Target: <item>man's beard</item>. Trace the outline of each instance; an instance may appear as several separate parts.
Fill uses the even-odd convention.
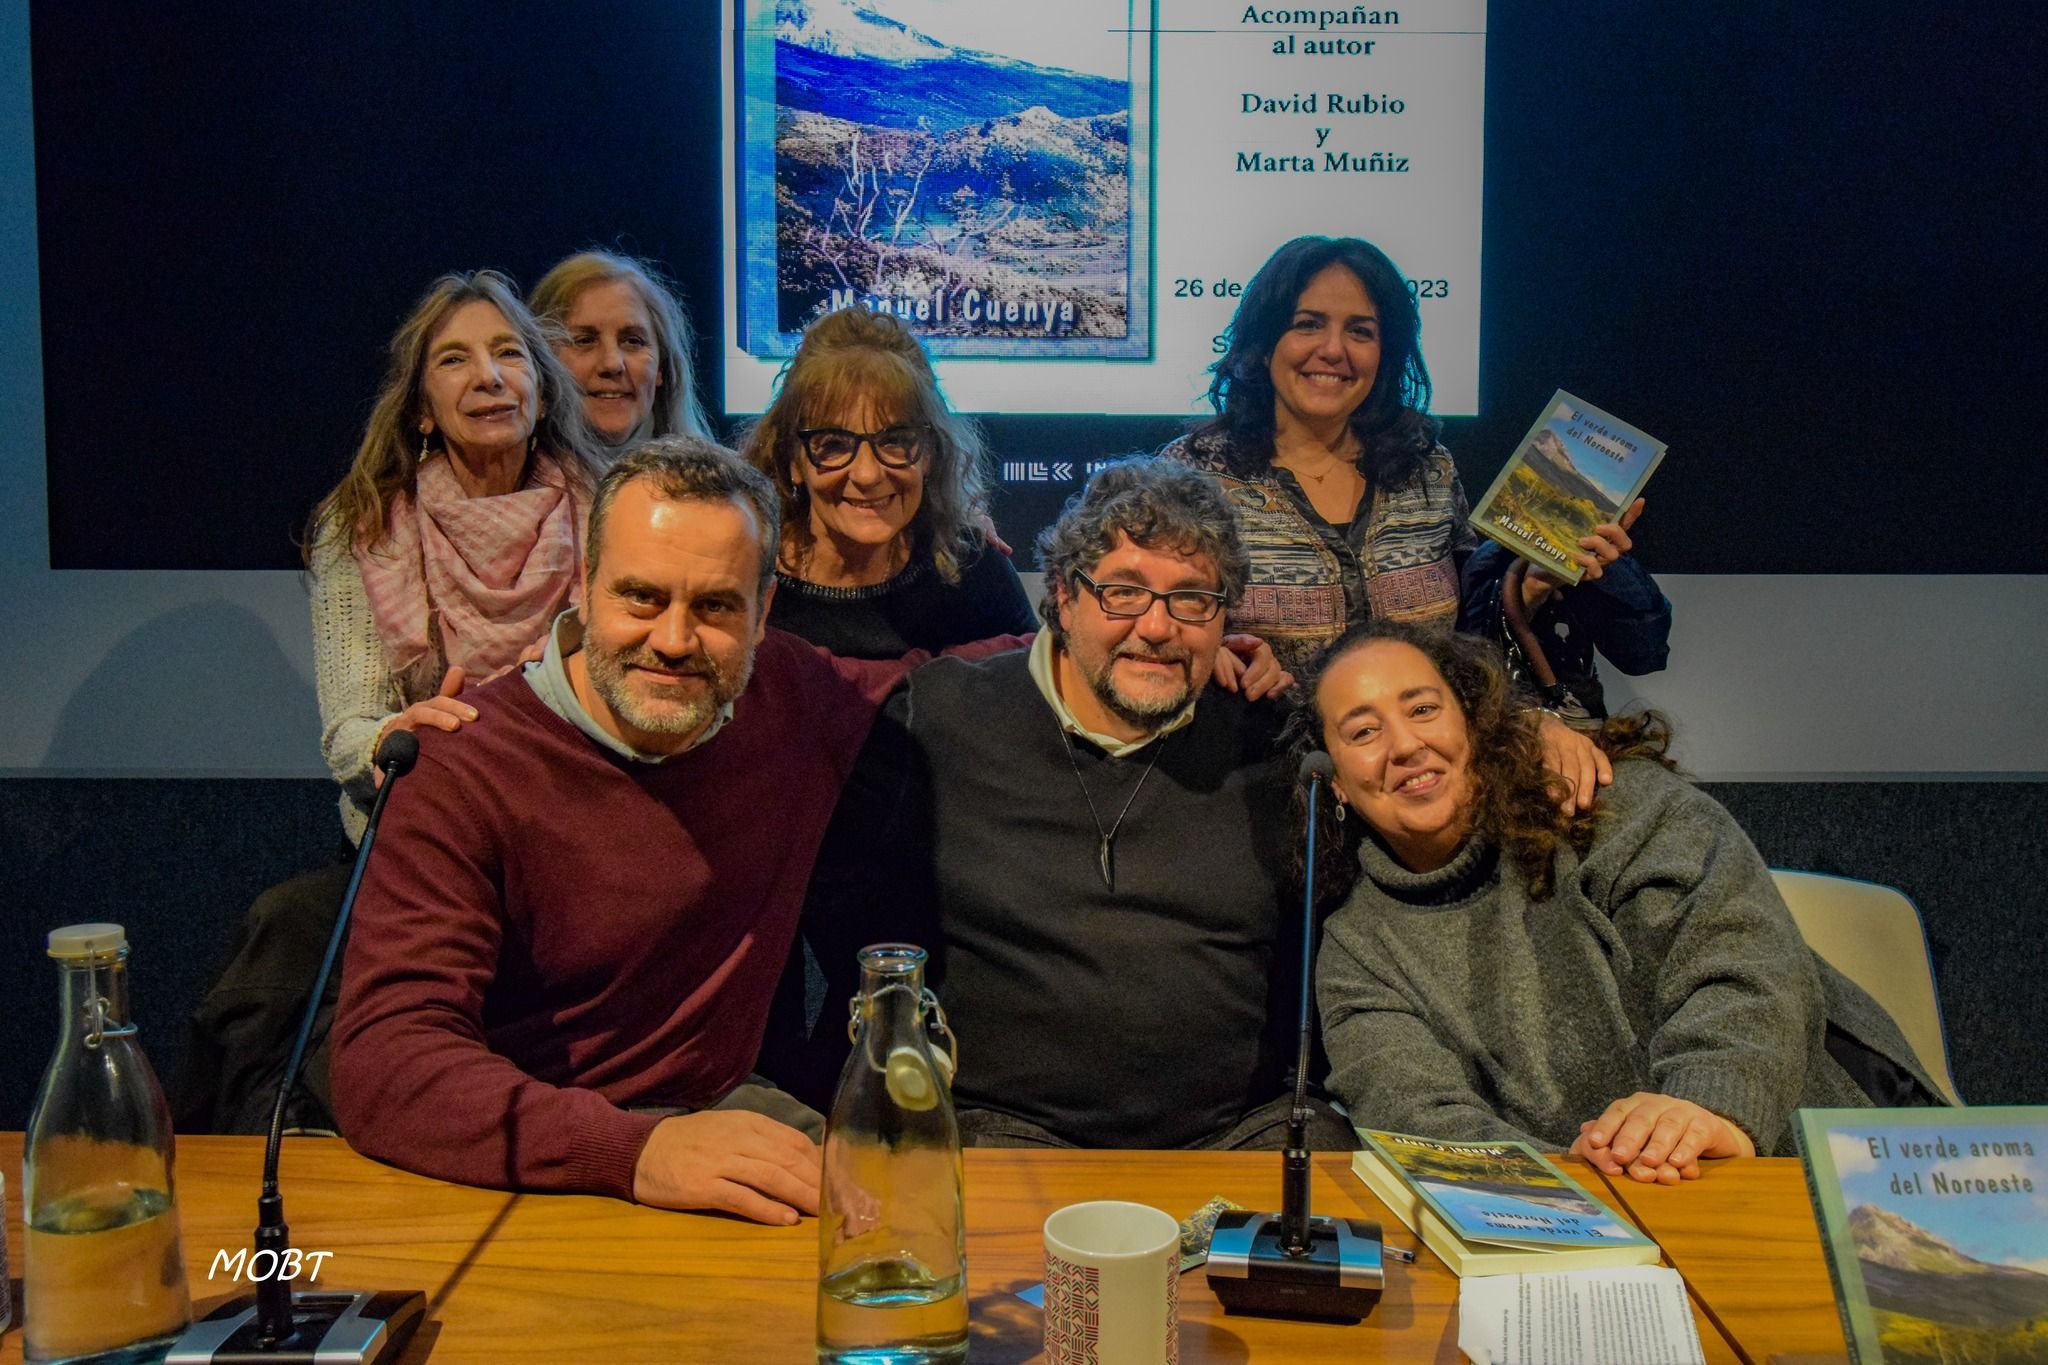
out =
[[[744,656],[735,679],[708,655],[699,654],[671,663],[647,648],[615,653],[585,645],[585,667],[593,688],[619,720],[642,733],[662,735],[689,735],[707,723],[717,712],[743,692],[751,676],[752,650]],[[630,671],[637,667],[659,668],[706,680],[706,689],[686,698],[679,697],[650,704],[630,687]]]
[[[1169,646],[1153,649],[1127,642],[1111,652],[1099,670],[1083,669],[1091,689],[1104,706],[1121,720],[1148,733],[1155,730],[1186,708],[1192,695],[1192,652],[1181,646]],[[1119,658],[1175,663],[1182,667],[1182,683],[1178,690],[1153,697],[1131,697],[1116,687],[1114,665]]]

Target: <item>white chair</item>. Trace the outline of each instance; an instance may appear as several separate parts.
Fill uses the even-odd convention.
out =
[[[1961,1104],[1950,1073],[1942,1019],[1922,923],[1916,907],[1902,892],[1890,886],[1828,875],[1772,869],[1776,884],[1806,942],[1826,961],[1872,996],[1892,1017],[1923,1067],[1950,1103]]]

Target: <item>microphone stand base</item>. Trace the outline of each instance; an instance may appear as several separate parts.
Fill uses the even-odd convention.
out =
[[[320,1365],[384,1365],[395,1360],[425,1317],[425,1295],[418,1291],[294,1292],[293,1297],[293,1336],[268,1348],[260,1343],[253,1294],[228,1301],[191,1326],[165,1356],[165,1365]]]
[[[1283,1219],[1277,1214],[1233,1210],[1219,1217],[1211,1240],[1206,1272],[1208,1284],[1227,1313],[1349,1323],[1361,1321],[1379,1302],[1384,1282],[1383,1244],[1380,1224],[1369,1220],[1311,1217],[1308,1252],[1290,1256],[1282,1244]]]

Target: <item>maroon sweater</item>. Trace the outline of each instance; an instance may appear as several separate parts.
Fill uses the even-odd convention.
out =
[[[631,1196],[637,1155],[660,1116],[622,1107],[710,1104],[750,1072],[823,831],[878,707],[920,655],[888,663],[841,660],[771,628],[731,721],[705,745],[655,765],[610,755],[545,706],[517,672],[464,696],[480,714],[456,736],[425,729],[417,768],[394,791],[359,894],[334,1032],[332,1074],[336,1115],[349,1141],[363,1153],[421,1173],[467,1184]]]

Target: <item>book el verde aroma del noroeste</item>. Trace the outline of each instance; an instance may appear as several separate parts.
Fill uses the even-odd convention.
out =
[[[2048,1106],[1915,1109],[1807,1109],[1797,1112],[1795,1130],[1852,1357],[1860,1365],[1916,1365],[1955,1361],[1979,1365],[2048,1361]]]
[[[1456,1274],[1464,1276],[1535,1273],[1657,1264],[1659,1248],[1528,1145],[1520,1142],[1448,1142],[1361,1128],[1362,1149],[1353,1158],[1354,1173]]]
[[[1666,444],[1560,389],[1534,424],[1473,511],[1471,526],[1565,583],[1577,585],[1584,571],[1573,556],[1596,525],[1616,521],[1638,495],[1665,454]]]

